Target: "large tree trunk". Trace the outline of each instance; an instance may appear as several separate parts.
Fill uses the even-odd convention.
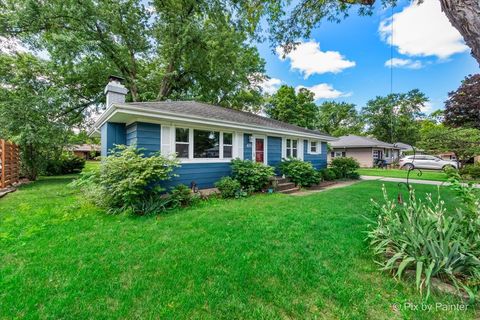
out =
[[[480,0],[440,0],[442,10],[452,24],[460,33],[463,37],[466,43],[471,49],[471,53],[480,65]]]

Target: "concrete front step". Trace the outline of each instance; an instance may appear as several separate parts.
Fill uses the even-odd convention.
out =
[[[289,194],[294,193],[299,191],[301,189],[298,187],[294,187],[294,188],[278,191],[280,193],[285,194]]]
[[[277,186],[277,191],[281,191],[290,189],[295,188],[295,184],[290,182],[286,182],[284,183],[279,183]]]
[[[279,184],[281,184],[289,182],[289,179],[287,178],[279,177],[275,177],[276,182]]]

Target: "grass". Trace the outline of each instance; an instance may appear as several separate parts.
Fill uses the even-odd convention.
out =
[[[381,176],[386,177],[403,178],[407,178],[407,170],[395,169],[389,169],[367,168],[362,168],[358,170],[360,175]],[[422,173],[419,177],[417,170],[410,172],[410,179],[426,180],[441,181],[447,181],[447,175],[443,171],[435,170],[426,170],[422,169]]]
[[[432,311],[413,311],[403,307],[410,303],[421,305],[422,299],[411,282],[398,282],[389,275],[379,271],[364,240],[370,214],[370,198],[381,199],[380,183],[376,181],[363,182],[347,187],[301,197],[281,195],[262,195],[240,200],[212,200],[193,208],[172,212],[164,216],[152,217],[110,216],[84,201],[81,194],[67,187],[73,176],[43,178],[0,200],[0,318],[62,318],[81,319],[90,318],[259,319],[297,318],[338,319],[475,319],[475,310],[470,306],[468,311],[444,311],[435,308],[435,303],[453,304],[458,302],[454,297],[435,294],[427,303],[434,306]],[[446,189],[441,189],[450,209],[458,205]],[[417,193],[436,192],[435,187],[418,184]],[[399,189],[395,183],[385,183],[393,197]],[[392,309],[393,303],[401,306],[399,312]]]

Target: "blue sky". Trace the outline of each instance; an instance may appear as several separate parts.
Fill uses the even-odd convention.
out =
[[[317,102],[328,100],[344,101],[356,104],[359,110],[369,99],[390,93],[390,71],[389,62],[391,55],[389,35],[390,37],[392,10],[378,7],[373,16],[360,17],[354,12],[345,20],[338,24],[325,22],[318,28],[313,31],[309,39],[303,39],[299,49],[283,60],[273,51],[268,42],[257,45],[261,55],[266,61],[266,72],[271,79],[266,85],[265,90],[272,92],[282,84],[298,87],[302,86],[310,88],[317,93],[317,97],[328,97],[327,99],[319,98]],[[479,72],[478,65],[458,33],[450,24],[441,11],[437,0],[427,0],[420,6],[404,0],[394,9],[393,28],[394,57],[393,80],[393,92],[404,92],[417,87],[429,97],[430,103],[424,111],[429,112],[443,107],[449,91],[455,90],[466,75]]]

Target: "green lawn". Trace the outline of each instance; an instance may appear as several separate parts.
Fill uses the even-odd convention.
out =
[[[83,319],[90,318],[255,319],[276,319],[281,318],[314,319],[474,319],[475,311],[471,306],[468,311],[409,311],[402,307],[399,312],[392,310],[392,304],[421,303],[422,299],[409,282],[398,282],[389,275],[379,271],[364,240],[368,222],[365,217],[371,216],[369,199],[381,197],[380,182],[372,181],[302,197],[279,195],[266,195],[231,201],[213,200],[196,207],[157,217],[108,216],[98,209],[84,202],[82,195],[66,186],[74,176],[62,176],[42,179],[0,199],[0,318],[60,318]],[[458,303],[452,296],[434,295],[428,303]],[[417,191],[423,195],[437,188],[419,185]],[[395,183],[386,183],[393,197],[399,191]],[[446,204],[452,209],[457,204],[449,199]],[[448,200],[451,195],[445,189],[441,190]]]
[[[402,178],[406,178],[408,170],[392,169],[365,168],[358,169],[359,175],[382,176],[387,177]],[[447,175],[443,171],[437,170],[423,170],[422,168],[422,173],[419,177],[418,170],[412,171],[410,174],[410,179],[428,180],[441,181],[447,181]]]

